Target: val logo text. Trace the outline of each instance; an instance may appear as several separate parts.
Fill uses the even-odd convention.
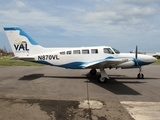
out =
[[[14,44],[15,50],[18,51],[29,51],[26,41],[23,41],[19,44]]]

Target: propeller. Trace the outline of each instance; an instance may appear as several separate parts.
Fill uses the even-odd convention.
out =
[[[135,57],[137,60],[138,54],[138,46],[136,46],[135,53]]]
[[[139,66],[140,69],[140,67],[137,61],[138,55],[138,46],[136,46],[135,53],[135,62],[134,60],[135,64],[135,65]]]

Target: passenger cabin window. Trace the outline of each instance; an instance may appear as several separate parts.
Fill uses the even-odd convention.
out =
[[[59,53],[62,55],[65,55],[65,52],[64,51]]]
[[[71,51],[67,51],[67,54],[71,54]]]
[[[98,49],[91,49],[91,53],[93,54],[97,54],[98,53]]]
[[[80,54],[80,50],[75,50],[74,49],[73,54]]]
[[[104,53],[110,54],[114,54],[114,52],[109,48],[105,48],[103,49]]]
[[[89,54],[89,50],[82,50],[82,54]]]

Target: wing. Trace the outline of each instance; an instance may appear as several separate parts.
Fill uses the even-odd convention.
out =
[[[102,66],[105,68],[113,68],[117,66],[117,65],[128,61],[128,59],[119,59],[112,58],[108,59],[104,59],[91,62],[86,63],[82,65],[81,64],[82,68],[98,68]]]

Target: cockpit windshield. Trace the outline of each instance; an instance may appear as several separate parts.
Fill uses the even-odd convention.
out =
[[[118,49],[112,48],[116,54],[117,54],[121,53],[117,50]]]

